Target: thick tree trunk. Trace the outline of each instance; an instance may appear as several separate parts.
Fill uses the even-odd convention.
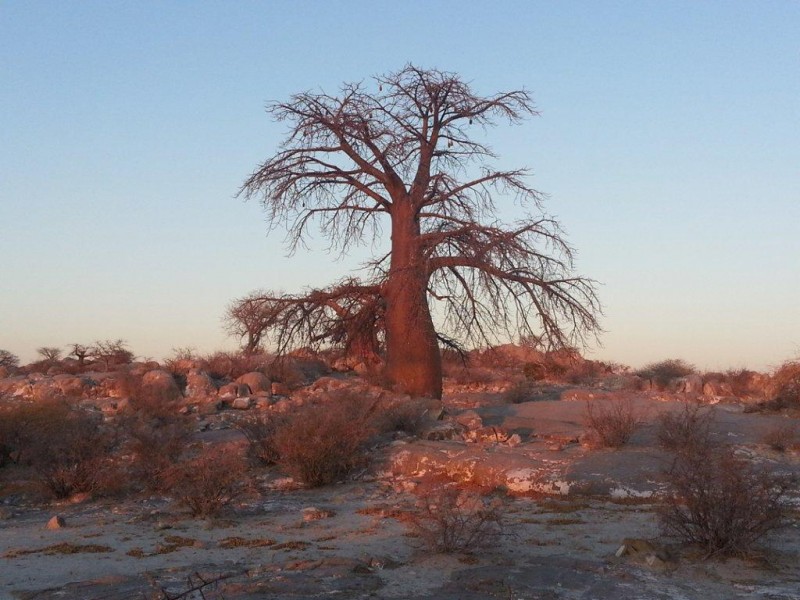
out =
[[[395,203],[392,213],[392,247],[390,272],[383,293],[386,303],[385,325],[387,362],[385,372],[390,381],[396,384],[404,391],[414,396],[424,396],[440,399],[442,394],[442,365],[436,334],[427,301],[427,272],[418,247],[419,239],[419,223],[410,206]]]

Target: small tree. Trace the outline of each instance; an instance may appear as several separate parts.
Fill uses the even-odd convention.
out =
[[[97,341],[91,346],[89,355],[95,360],[103,361],[105,370],[109,370],[111,366],[129,364],[134,359],[134,354],[126,347],[128,343],[121,339],[113,340]]]
[[[19,365],[19,358],[14,354],[9,351],[0,349],[0,366],[9,370],[15,370]]]
[[[82,344],[74,343],[70,345],[72,349],[69,356],[74,356],[78,361],[79,366],[83,367],[85,363],[86,358],[91,355],[91,347]]]
[[[54,362],[58,361],[61,357],[62,353],[62,349],[55,347],[40,347],[35,350],[45,360],[50,362]]]
[[[474,128],[485,130],[502,119],[514,124],[535,113],[529,92],[518,90],[481,97],[456,74],[409,65],[397,72],[375,78],[371,89],[361,83],[344,85],[338,95],[306,92],[268,107],[275,120],[289,123],[289,132],[279,152],[261,164],[242,186],[241,195],[261,198],[271,225],[287,225],[292,251],[302,245],[314,223],[331,242],[331,248],[345,254],[354,244],[376,239],[385,226],[391,233],[391,251],[369,264],[384,307],[386,375],[410,394],[442,397],[442,366],[437,334],[429,302],[438,302],[446,337],[481,343],[496,341],[501,334],[536,334],[555,346],[571,345],[596,332],[599,307],[592,281],[572,274],[573,254],[554,219],[534,213],[511,225],[497,221],[496,198],[509,195],[539,213],[542,196],[527,184],[525,169],[499,170],[489,165],[495,154],[473,135]]]

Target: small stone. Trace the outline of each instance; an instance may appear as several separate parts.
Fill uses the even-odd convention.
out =
[[[251,408],[252,403],[252,399],[249,397],[241,397],[234,399],[231,405],[232,408],[238,410],[247,410]]]
[[[47,523],[46,528],[50,530],[60,529],[66,527],[66,522],[64,518],[59,515],[54,515]]]
[[[303,515],[303,521],[307,522],[325,519],[333,517],[336,513],[334,511],[326,509],[321,509],[314,507],[309,507],[302,509]]]
[[[507,441],[506,442],[508,446],[514,447],[518,445],[522,442],[520,435],[515,433],[508,437]]]

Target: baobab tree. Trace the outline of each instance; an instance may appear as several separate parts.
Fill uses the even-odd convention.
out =
[[[369,264],[383,304],[387,377],[410,394],[441,397],[442,375],[440,349],[430,306],[436,302],[445,331],[467,342],[495,340],[501,332],[540,336],[553,346],[576,345],[597,332],[599,307],[592,280],[573,274],[573,253],[556,221],[542,214],[541,195],[527,183],[526,169],[498,170],[490,165],[497,156],[472,134],[476,128],[484,130],[504,119],[513,125],[536,113],[529,93],[523,89],[481,97],[456,74],[408,66],[397,72],[375,77],[371,83],[344,84],[336,96],[321,92],[303,92],[267,108],[276,121],[288,123],[290,129],[278,152],[259,166],[244,183],[239,194],[246,198],[261,199],[271,226],[286,226],[290,251],[295,252],[315,226],[329,239],[331,250],[346,254],[353,245],[378,238],[386,225],[391,233],[390,251]],[[496,217],[496,201],[513,198],[529,211],[518,223],[502,224]]]

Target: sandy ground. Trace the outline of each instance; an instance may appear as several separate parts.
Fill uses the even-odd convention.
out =
[[[0,598],[35,599],[167,598],[187,589],[198,578],[228,577],[204,589],[205,597],[235,599],[275,598],[530,599],[750,599],[779,600],[800,599],[800,528],[797,523],[770,539],[762,555],[748,560],[708,561],[660,536],[652,492],[658,492],[665,456],[656,448],[653,418],[658,412],[679,406],[647,395],[633,399],[646,422],[628,446],[618,451],[590,449],[572,441],[583,433],[583,401],[553,400],[502,406],[490,394],[477,399],[463,395],[450,397],[449,408],[453,417],[473,409],[488,427],[520,435],[521,443],[400,440],[381,450],[374,468],[356,480],[317,490],[281,489],[275,474],[264,475],[260,495],[246,498],[213,523],[192,519],[161,497],[34,506],[5,504],[0,521]],[[531,488],[507,499],[504,534],[493,546],[465,555],[440,555],[426,549],[402,515],[414,508],[415,497],[409,492],[421,476],[434,472],[458,473],[491,482],[506,479]],[[717,407],[717,429],[755,460],[772,462],[789,471],[800,472],[798,456],[772,452],[759,442],[764,432],[786,421],[786,417],[743,414],[740,405]],[[658,551],[655,560],[649,553],[615,556],[626,537],[650,541]],[[54,514],[63,515],[67,526],[54,531],[45,527]],[[324,518],[309,520],[310,508],[320,509]],[[540,486],[549,485],[550,496],[542,496]]]

